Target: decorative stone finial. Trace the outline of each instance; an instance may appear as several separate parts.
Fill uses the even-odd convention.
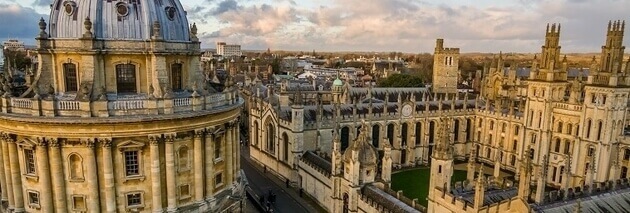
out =
[[[198,40],[197,33],[198,29],[197,31],[196,23],[192,23],[194,24],[192,25],[190,30],[191,36],[191,40],[196,40],[194,41]]]
[[[46,32],[46,25],[47,25],[44,19],[43,18],[42,16],[39,21],[39,27],[40,29],[39,38],[48,38],[48,34]]]
[[[192,97],[198,97],[199,95],[198,90],[197,92],[198,88],[197,81],[195,81],[194,83],[193,81],[192,90],[193,90]]]
[[[84,38],[92,38],[93,36],[92,32],[91,31],[92,27],[92,23],[89,17],[90,16],[86,17],[83,24],[84,24],[85,32],[83,35]]]
[[[151,99],[155,98],[154,94],[155,90],[152,84],[150,84],[148,89],[149,97]]]
[[[99,92],[98,90],[99,96],[99,100],[107,100],[107,94],[105,86],[101,86],[100,88],[99,86]]]

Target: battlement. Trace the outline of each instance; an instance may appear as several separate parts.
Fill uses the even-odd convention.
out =
[[[547,24],[546,32],[546,36],[549,37],[559,37],[561,25],[558,23],[556,28],[556,23],[554,23],[551,25],[551,29],[549,24]]]
[[[441,49],[436,49],[435,55],[436,54],[459,54],[460,52],[460,48],[443,48]]]

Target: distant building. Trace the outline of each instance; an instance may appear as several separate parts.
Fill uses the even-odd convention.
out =
[[[227,44],[224,42],[217,42],[216,49],[218,55],[221,55],[225,57],[236,56],[241,56],[242,54],[241,50],[241,46],[236,44]]]
[[[25,48],[25,47],[24,43],[19,41],[20,40],[14,39],[10,39],[8,40],[3,42],[3,44],[2,45],[4,51],[4,49],[15,50],[24,50]]]

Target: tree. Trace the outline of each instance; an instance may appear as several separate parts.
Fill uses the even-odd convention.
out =
[[[377,82],[379,83],[377,83],[379,87],[424,87],[423,79],[421,77],[412,75],[404,74],[394,74],[386,78],[382,79]]]
[[[8,66],[10,62],[11,66],[16,68],[19,70],[24,70],[31,64],[31,60],[27,56],[25,51],[16,51],[12,50],[6,49],[2,51],[4,51],[4,62],[5,66],[4,67],[5,71],[7,71],[9,67]]]

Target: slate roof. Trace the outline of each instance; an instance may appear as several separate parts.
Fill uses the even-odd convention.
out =
[[[400,200],[385,192],[375,186],[371,185],[367,185],[362,188],[362,195],[366,197],[370,200],[375,202],[382,206],[387,210],[393,213],[421,213],[418,210],[406,204]]]
[[[315,167],[317,170],[326,175],[329,176],[332,170],[332,166],[330,161],[321,157],[313,152],[311,151],[306,151],[302,156],[302,161],[303,161],[310,165]]]
[[[518,188],[516,187],[510,187],[512,188],[502,189],[487,189],[484,195],[484,201],[482,206],[488,206],[495,203],[506,200],[510,199],[518,194]],[[460,197],[470,203],[474,203],[474,196],[475,194],[474,189],[473,191],[469,191],[461,193],[462,194],[457,194],[457,196],[462,196]]]

